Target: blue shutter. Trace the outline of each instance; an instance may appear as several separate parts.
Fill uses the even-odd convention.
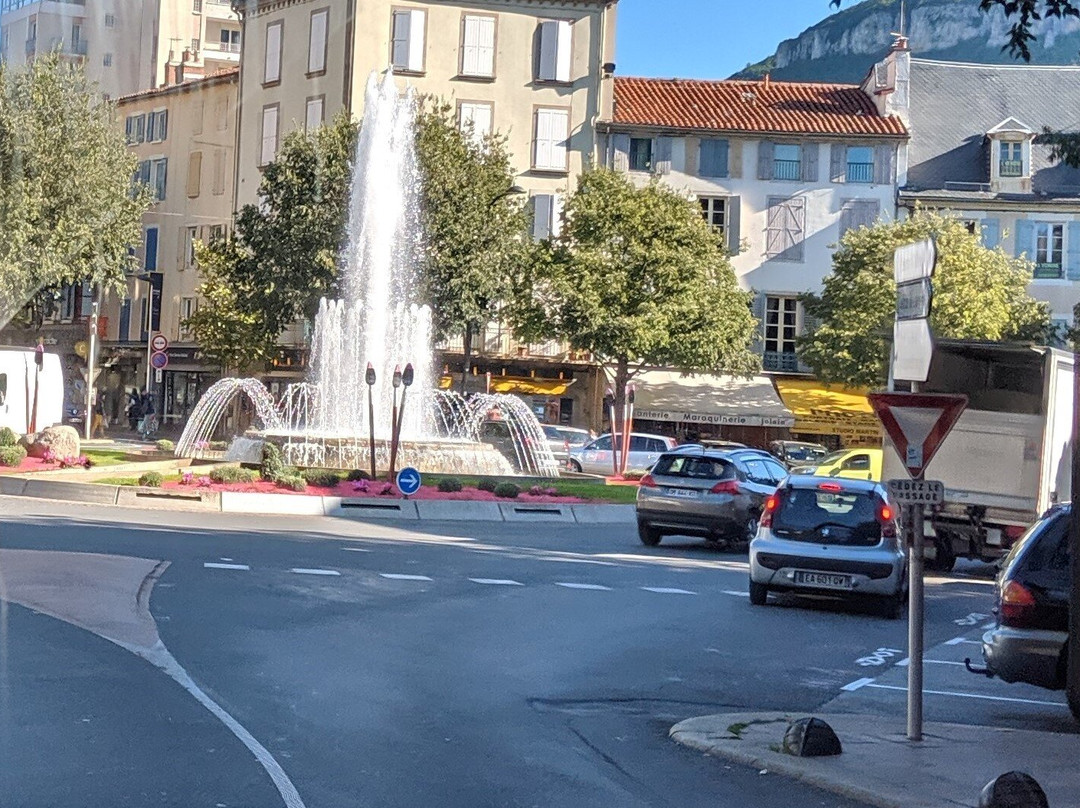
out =
[[[985,247],[989,249],[994,249],[1000,244],[1000,220],[987,218],[981,221],[982,238],[982,242]]]
[[[1033,239],[1034,223],[1028,220],[1020,219],[1016,223],[1016,229],[1014,251],[1014,255],[1017,257],[1026,252],[1028,260],[1034,260],[1034,252],[1032,243]]]
[[[148,227],[145,232],[144,267],[145,271],[152,272],[157,270],[158,240],[158,228],[154,227]]]
[[[1066,275],[1068,279],[1073,281],[1080,280],[1080,221],[1072,221],[1068,223],[1067,232],[1067,244]]]
[[[125,298],[120,308],[118,332],[117,339],[121,342],[127,342],[130,338],[131,298]]]
[[[728,140],[702,139],[700,146],[699,176],[705,177],[724,178],[728,176],[729,160],[729,144]]]

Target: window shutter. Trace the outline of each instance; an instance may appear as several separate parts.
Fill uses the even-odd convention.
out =
[[[616,133],[611,135],[612,150],[613,154],[612,166],[614,170],[621,172],[629,172],[629,166],[630,134]]]
[[[887,185],[892,183],[893,170],[893,159],[895,151],[894,147],[890,144],[883,144],[876,146],[874,154],[874,183]]]
[[[735,179],[743,177],[743,142],[740,140],[729,141],[728,176]]]
[[[561,234],[563,213],[565,201],[563,195],[559,193],[555,193],[552,197],[552,207],[550,231],[553,238],[558,238]]]
[[[1016,223],[1015,246],[1014,256],[1019,257],[1026,252],[1029,260],[1034,260],[1034,251],[1032,242],[1034,233],[1034,223],[1028,220],[1020,219]]]
[[[261,151],[261,164],[266,165],[272,162],[276,158],[277,144],[278,110],[276,106],[264,107],[263,116]]]
[[[770,258],[776,257],[783,251],[782,242],[784,210],[782,206],[784,199],[771,197],[767,200],[766,239],[766,255]]]
[[[466,16],[463,21],[462,66],[462,73],[466,75],[475,76],[480,74],[479,33],[480,17]]]
[[[755,353],[761,355],[764,351],[764,333],[766,306],[766,295],[761,292],[755,292],[751,305],[751,311],[752,315],[758,322],[757,326],[754,331],[754,338],[750,349]]]
[[[549,168],[552,160],[552,128],[548,110],[537,110],[536,117],[534,144],[534,166],[538,168]]]
[[[773,179],[774,173],[774,143],[770,141],[761,141],[758,145],[758,179],[763,180],[769,180]]]
[[[1067,226],[1067,241],[1066,278],[1073,281],[1080,280],[1080,221],[1070,221]]]
[[[200,196],[202,152],[192,152],[189,157],[187,184],[187,197],[194,198]]]
[[[846,146],[843,144],[831,143],[830,158],[830,181],[834,183],[841,183],[846,181]]]
[[[556,71],[555,80],[561,82],[569,82],[571,78],[572,56],[572,30],[570,21],[560,20],[557,25]]]
[[[701,153],[699,173],[703,177],[723,178],[728,176],[729,147],[727,140],[701,140],[700,155]]]
[[[1000,244],[1000,223],[998,219],[994,219],[986,218],[981,221],[981,238],[983,246],[989,249],[994,249]]]
[[[701,162],[700,155],[702,139],[688,136],[685,140],[685,158],[684,173],[691,176],[700,176],[701,169],[700,166]]]
[[[553,220],[553,195],[547,194],[534,194],[533,199],[533,237],[538,240],[546,240],[552,236]]]
[[[818,178],[818,160],[820,149],[819,144],[815,143],[802,144],[800,149],[801,155],[802,181],[807,182],[817,182]]]
[[[310,19],[308,63],[308,73],[316,73],[324,71],[326,66],[326,45],[329,11],[320,11],[313,14]]]
[[[156,176],[155,180],[156,198],[160,201],[166,199],[167,185],[167,158],[155,161]]]
[[[392,46],[391,59],[393,67],[400,69],[407,69],[409,64],[411,14],[407,11],[398,11],[393,14]]]
[[[264,63],[264,83],[272,83],[280,80],[282,34],[282,23],[272,23],[267,26],[265,40],[266,45]]]
[[[224,193],[225,185],[225,162],[226,154],[225,149],[215,149],[214,156],[214,167],[213,194],[220,195]]]
[[[661,175],[665,175],[670,174],[672,165],[672,152],[673,138],[669,137],[658,137],[655,142],[656,146],[656,155],[654,161],[654,173]]]
[[[545,81],[556,81],[558,56],[558,21],[545,21],[540,23],[540,47],[538,79]]]
[[[408,42],[408,59],[407,66],[410,71],[419,72],[424,70],[425,10],[414,9],[409,11],[410,18]]]
[[[478,66],[480,74],[486,76],[494,76],[495,44],[495,18],[479,18],[478,41]]]
[[[842,205],[840,213],[839,236],[842,239],[847,232],[855,227],[855,212],[854,207],[851,201],[845,201]]]
[[[145,234],[144,267],[146,271],[152,272],[157,270],[158,263],[157,259],[158,255],[158,230],[156,227],[146,228]]]
[[[307,100],[305,111],[305,130],[310,133],[316,130],[322,125],[324,116],[324,99],[321,97]]]
[[[799,196],[788,199],[785,205],[789,214],[788,219],[787,247],[785,259],[801,263],[804,259],[805,219],[805,197]]]
[[[736,196],[726,198],[726,236],[728,244],[728,250],[733,255],[738,254],[740,249],[741,235],[740,231],[741,227],[741,202],[740,197]]]
[[[492,132],[492,109],[490,105],[484,104],[475,104],[471,112],[475,136],[481,140]]]

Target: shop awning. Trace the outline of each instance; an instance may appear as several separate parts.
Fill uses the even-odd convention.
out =
[[[777,379],[776,386],[782,399],[795,416],[793,431],[799,433],[827,435],[835,435],[846,441],[877,439],[881,437],[880,423],[870,407],[865,390],[826,387],[816,380],[785,380]]]
[[[491,393],[513,393],[521,395],[556,396],[564,395],[575,379],[552,379],[525,377],[493,376],[491,380],[490,389]],[[440,379],[439,387],[443,390],[448,390],[453,388],[457,381],[455,377],[443,375]]]
[[[710,425],[769,427],[788,428],[794,423],[794,417],[779,398],[771,380],[763,375],[749,378],[708,375],[685,376],[675,371],[649,371],[639,374],[633,381],[636,390],[635,403],[635,419]]]

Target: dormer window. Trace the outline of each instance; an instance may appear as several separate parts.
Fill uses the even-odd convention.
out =
[[[1004,182],[1004,185],[995,185],[996,190],[1028,192],[1030,188],[1031,166],[1031,145],[1036,133],[1033,129],[1018,119],[1011,117],[1001,122],[986,133],[989,141],[990,153],[990,179],[992,184]]]
[[[1023,143],[1016,141],[1006,141],[999,144],[1000,150],[999,173],[1000,177],[1021,177],[1025,175],[1023,161]]]

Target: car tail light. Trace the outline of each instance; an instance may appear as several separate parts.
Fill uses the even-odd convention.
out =
[[[829,482],[822,483],[817,487],[821,490],[837,493],[843,491],[842,487],[839,483]]]
[[[1002,625],[1014,627],[1024,627],[1030,625],[1034,618],[1036,603],[1034,596],[1026,587],[1014,580],[1008,580],[1001,590],[1001,598],[1000,617]]]
[[[780,496],[777,492],[766,498],[763,511],[759,519],[759,527],[771,527],[773,516],[780,503]]]
[[[733,479],[719,482],[710,489],[710,492],[716,494],[729,494],[736,495],[740,493],[738,481]]]
[[[1004,534],[1007,540],[1009,547],[1024,534],[1026,527],[1014,525],[1009,525],[1004,527]]]
[[[882,503],[878,510],[878,519],[881,524],[881,535],[885,538],[896,538],[895,511],[888,503]]]
[[[638,486],[645,488],[654,488],[658,487],[655,480],[651,474],[645,474],[641,479]]]

